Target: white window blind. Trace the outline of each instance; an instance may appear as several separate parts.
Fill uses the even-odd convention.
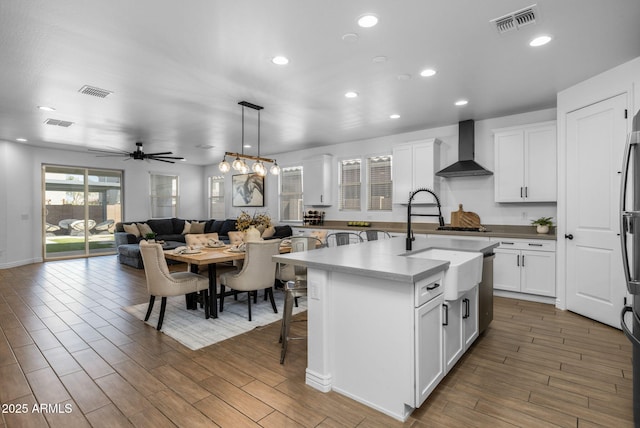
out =
[[[377,211],[388,211],[392,210],[392,180],[391,171],[392,157],[390,156],[383,156],[369,157],[367,160],[367,178],[368,200],[368,210]]]
[[[150,192],[151,218],[169,218],[178,216],[178,202],[179,198],[178,189],[178,176],[150,173]]]
[[[303,186],[303,169],[301,166],[282,168],[280,175],[280,190],[279,194],[280,212],[279,221],[302,221],[303,217],[303,196],[302,192]]]
[[[340,162],[340,210],[361,210],[361,159],[353,159],[351,160],[345,160]]]
[[[211,176],[209,179],[209,218],[214,219],[225,219],[224,182],[225,184],[224,176]]]

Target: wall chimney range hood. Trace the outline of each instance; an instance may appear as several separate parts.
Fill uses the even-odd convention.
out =
[[[474,153],[475,137],[474,120],[459,121],[459,144],[458,161],[436,173],[437,176],[448,178],[452,177],[475,176],[483,176],[494,174],[474,161]]]

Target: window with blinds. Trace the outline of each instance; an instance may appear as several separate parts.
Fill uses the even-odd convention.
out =
[[[340,210],[361,210],[361,159],[353,159],[351,160],[345,160],[340,162]]]
[[[391,170],[392,158],[389,154],[388,156],[383,156],[369,157],[367,160],[367,168],[368,210],[375,211],[392,211],[392,181]]]
[[[179,198],[178,187],[178,176],[150,173],[150,194],[151,218],[169,218],[178,216],[178,202]]]
[[[303,186],[303,169],[301,166],[293,167],[282,168],[280,175],[280,190],[279,195],[280,215],[279,217],[280,221],[303,221],[303,196],[302,192]]]
[[[224,182],[225,184],[224,176],[210,176],[209,179],[209,218],[214,219],[225,219]]]

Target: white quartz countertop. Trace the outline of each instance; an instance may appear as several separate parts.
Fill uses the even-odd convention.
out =
[[[277,262],[299,265],[322,270],[339,272],[379,278],[384,278],[396,281],[413,283],[448,268],[449,262],[419,258],[407,257],[405,237],[394,238],[335,247],[318,249],[304,252],[298,252],[273,256],[273,260]],[[498,246],[498,242],[481,241],[439,237],[432,237],[428,238],[416,237],[411,253],[416,253],[432,248],[488,253]]]

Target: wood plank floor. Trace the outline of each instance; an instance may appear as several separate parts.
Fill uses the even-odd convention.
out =
[[[494,321],[425,403],[403,424],[336,393],[321,393],[304,385],[305,341],[292,342],[285,365],[279,365],[278,323],[273,324],[194,352],[122,311],[121,307],[141,303],[148,299],[143,271],[119,265],[114,256],[43,263],[0,270],[0,400],[3,410],[0,427],[121,427],[212,426],[235,427],[391,427],[398,426],[429,427],[504,426],[633,427],[631,345],[620,331],[552,306],[496,297]],[[33,412],[33,404],[50,405],[46,412]],[[304,333],[305,323],[295,323],[294,328]],[[28,413],[16,413],[26,405]]]

